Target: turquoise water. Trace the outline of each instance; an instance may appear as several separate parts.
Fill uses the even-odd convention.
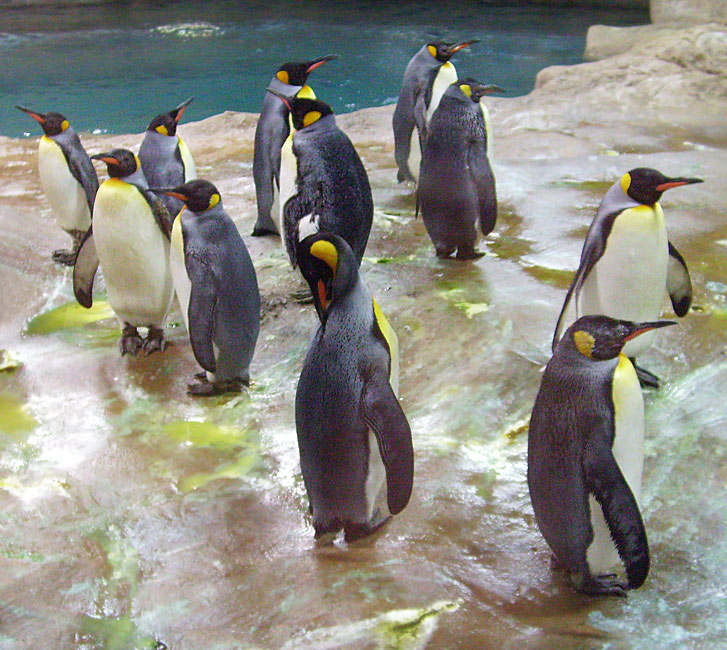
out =
[[[312,74],[310,81],[319,96],[339,113],[396,102],[404,68],[413,54],[429,39],[458,41],[477,37],[481,41],[453,58],[459,73],[502,86],[511,97],[531,91],[537,71],[549,65],[581,62],[586,30],[592,24],[628,25],[648,22],[648,12],[492,5],[474,2],[342,2],[330,3],[286,2],[184,2],[116,4],[72,8],[30,7],[3,10],[0,31],[0,134],[9,136],[38,135],[38,127],[12,106],[20,104],[42,112],[53,110],[64,113],[79,132],[140,133],[157,113],[170,109],[192,94],[196,97],[184,116],[185,121],[198,120],[226,110],[258,112],[265,86],[279,65],[287,60],[306,60],[331,52],[341,57]]]

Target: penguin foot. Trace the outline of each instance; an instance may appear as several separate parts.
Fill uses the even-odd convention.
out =
[[[449,248],[435,248],[435,253],[437,258],[444,259],[450,259],[455,251],[455,247]]]
[[[484,256],[485,252],[481,252],[473,248],[462,247],[458,247],[456,259],[464,261],[478,259]]]
[[[145,344],[136,327],[127,324],[123,329],[121,338],[119,341],[119,346],[122,357],[127,354],[135,357]]]
[[[575,584],[576,589],[581,593],[592,596],[608,596],[621,597],[625,598],[627,595],[628,585],[618,579],[617,574],[608,574],[595,577],[589,574],[585,578],[581,577]]]
[[[206,396],[213,396],[228,393],[237,393],[241,392],[244,385],[248,385],[241,379],[232,379],[210,382],[206,378],[206,373],[199,373],[194,377],[201,380],[197,382],[188,384],[187,391],[189,395],[201,397]]]
[[[77,255],[77,250],[68,250],[58,249],[53,252],[52,256],[52,260],[57,263],[66,266],[73,266],[75,263]]]
[[[256,237],[271,236],[275,236],[279,237],[280,235],[277,230],[273,230],[268,228],[255,226],[253,232],[252,230],[251,236]]]
[[[363,524],[349,523],[345,524],[344,528],[345,534],[344,538],[347,544],[364,538],[372,534],[381,528],[392,518],[391,515],[384,516],[377,507],[368,523]]]
[[[164,351],[168,345],[166,340],[164,338],[164,333],[162,329],[157,328],[150,326],[146,339],[143,342],[143,348],[145,356],[148,356],[157,351]]]
[[[332,544],[343,526],[340,520],[337,518],[324,525],[317,525],[314,523],[315,532],[314,537],[317,545],[327,545]],[[312,512],[312,504],[311,506],[311,514]]]
[[[643,368],[637,365],[634,359],[632,357],[631,361],[637,374],[638,379],[641,387],[648,387],[658,389],[660,385],[658,376]]]

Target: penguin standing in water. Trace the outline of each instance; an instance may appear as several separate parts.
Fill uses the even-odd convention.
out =
[[[479,41],[475,39],[458,44],[433,42],[426,45],[410,60],[405,71],[401,88],[393,117],[393,126],[395,145],[395,156],[398,167],[397,178],[399,182],[418,180],[421,155],[421,144],[426,138],[428,123],[437,107],[442,96],[449,86],[457,80],[457,73],[450,59],[456,52]]]
[[[648,331],[675,323],[668,321],[636,323],[601,316],[583,316],[573,324],[558,343],[545,370],[530,420],[528,443],[528,486],[537,524],[559,563],[567,570],[576,589],[584,594],[624,596],[625,590],[639,588],[646,579],[650,564],[647,538],[639,508],[643,463],[644,407],[642,393],[633,365],[621,351],[624,344]],[[624,564],[627,580],[624,584],[611,571],[620,562]]]
[[[367,243],[373,219],[373,200],[367,173],[353,145],[347,135],[337,127],[331,107],[320,100],[295,98],[289,101],[294,130],[288,137],[281,152],[280,197],[283,242],[293,266],[296,266],[297,243],[307,235],[319,231],[327,231],[341,236],[352,248],[356,261],[360,265]]]
[[[40,124],[44,132],[39,144],[38,168],[42,188],[50,204],[59,226],[71,236],[73,243],[71,250],[55,250],[51,258],[56,262],[65,265],[73,265],[82,239],[91,224],[91,217],[98,185],[97,175],[89,157],[81,143],[79,137],[63,115],[53,112],[42,114],[19,106],[15,106]]]
[[[195,180],[171,189],[153,189],[175,197],[188,207],[177,215],[172,226],[170,257],[172,277],[195,357],[205,371],[197,376],[198,381],[188,386],[188,394],[202,396],[240,391],[243,385],[249,385],[249,369],[259,332],[260,318],[260,298],[256,275],[249,253],[235,225],[224,209],[219,192],[213,184],[204,180]]]
[[[95,202],[92,224],[80,248],[74,269],[74,293],[80,305],[90,308],[92,304],[92,289],[96,270],[100,262],[106,283],[108,302],[116,314],[123,329],[119,345],[121,353],[135,355],[142,349],[146,355],[165,348],[163,326],[173,300],[173,288],[169,265],[169,240],[171,229],[171,219],[161,200],[149,190],[137,156],[125,149],[115,149],[109,152],[95,155],[91,159],[105,161],[110,178],[100,185]],[[144,340],[137,330],[138,326],[148,328],[148,334]]]
[[[310,344],[297,387],[295,412],[302,473],[310,503],[316,540],[330,542],[342,528],[347,542],[372,534],[392,516],[402,511],[409,501],[413,482],[413,452],[410,427],[398,401],[398,348],[397,337],[359,276],[357,260],[347,243],[335,234],[321,232],[305,238],[299,245],[298,257],[301,271],[311,288],[320,324]]]
[[[252,236],[276,235],[280,233],[275,221],[278,217],[279,207],[276,203],[279,193],[279,183],[281,149],[290,132],[290,114],[288,106],[280,99],[284,97],[289,100],[296,96],[304,98],[315,99],[314,91],[306,84],[308,74],[328,61],[335,59],[337,55],[329,55],[306,62],[287,62],[280,67],[271,81],[264,98],[255,133],[253,164],[253,176],[255,185],[257,205],[257,219]]]
[[[479,237],[477,231],[478,222],[483,235],[489,234],[494,229],[497,213],[495,182],[489,158],[491,135],[488,110],[481,101],[482,96],[495,92],[505,92],[501,88],[491,85],[484,85],[471,78],[466,78],[449,85],[429,123],[428,134],[423,150],[417,196],[417,204],[438,257],[449,257],[457,250],[457,259],[472,259],[482,256],[475,249]]]
[[[635,321],[656,320],[661,314],[665,289],[669,294],[674,311],[680,318],[688,312],[692,299],[691,281],[684,259],[669,241],[663,211],[658,202],[663,192],[671,188],[702,182],[699,178],[668,177],[656,170],[648,168],[636,168],[623,175],[607,192],[588,231],[581,255],[579,267],[569,288],[557,323],[552,344],[554,350],[564,326],[566,313],[571,300],[575,296],[576,317],[588,314],[604,314],[614,318]],[[633,361],[642,386],[658,387],[658,377],[635,364],[635,358],[651,345],[654,336],[650,333],[626,345],[623,352]]]
[[[194,98],[190,97],[174,109],[156,116],[148,126],[139,150],[139,157],[145,178],[151,187],[174,187],[189,181],[196,179],[196,167],[192,156],[185,142],[176,132],[178,124],[185,110]],[[165,195],[161,199],[174,218],[184,204],[177,199]]]

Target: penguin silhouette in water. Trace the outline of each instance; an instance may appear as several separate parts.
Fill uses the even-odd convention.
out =
[[[382,526],[390,516],[401,512],[409,501],[413,480],[413,452],[410,427],[398,401],[398,345],[396,335],[360,277],[356,257],[344,239],[330,233],[321,232],[305,238],[299,245],[298,258],[301,270],[311,289],[320,324],[310,344],[297,387],[295,408],[297,433],[303,477],[310,503],[316,540],[330,542],[342,528],[349,542],[369,535]]]
[[[331,106],[317,100],[296,98],[288,101],[295,130],[288,136],[281,153],[280,196],[283,242],[293,266],[297,266],[296,253],[298,242],[306,236],[320,230],[334,233],[342,237],[352,249],[357,262],[361,262],[367,243],[373,219],[373,201],[367,173],[353,145],[347,135],[337,127]]]
[[[20,106],[15,107],[28,115],[40,124],[44,132],[39,144],[38,166],[41,185],[50,204],[58,225],[73,239],[72,250],[55,250],[51,258],[57,263],[70,266],[74,264],[77,252],[84,235],[90,226],[95,197],[99,186],[97,176],[90,159],[82,145],[79,137],[62,114],[53,112],[42,114]]]
[[[276,204],[279,198],[281,149],[291,130],[289,107],[281,100],[281,96],[289,100],[296,96],[312,99],[316,98],[312,89],[306,83],[309,74],[328,61],[335,59],[337,55],[328,55],[306,62],[287,62],[280,67],[271,81],[264,98],[255,133],[253,164],[253,176],[255,185],[257,205],[257,219],[252,236],[278,235],[280,232],[276,223],[280,207]]]
[[[674,312],[681,317],[688,312],[692,299],[691,281],[684,258],[669,241],[663,211],[658,202],[663,192],[674,187],[703,182],[699,178],[668,177],[655,169],[637,168],[626,173],[607,192],[587,233],[578,269],[567,293],[554,333],[553,344],[554,349],[565,325],[566,312],[574,295],[576,317],[588,314],[604,314],[614,318],[635,321],[656,320],[661,314],[665,290],[669,293]],[[658,387],[658,376],[635,365],[635,358],[650,346],[653,340],[653,332],[628,343],[623,352],[632,359],[642,386]]]
[[[184,140],[176,133],[178,124],[185,110],[194,98],[190,97],[174,109],[156,116],[148,126],[139,150],[139,157],[145,178],[151,187],[175,187],[196,178],[196,167],[192,156]],[[173,218],[184,205],[177,198],[164,195],[161,199]]]
[[[456,52],[477,42],[477,38],[457,44],[438,42],[428,43],[410,60],[405,71],[401,88],[393,116],[393,126],[395,146],[395,157],[398,167],[397,178],[399,182],[407,180],[417,182],[419,174],[419,165],[421,158],[421,145],[426,138],[428,123],[437,107],[442,96],[449,86],[457,80],[457,73],[450,59]]]
[[[565,568],[577,591],[591,595],[625,596],[625,590],[639,588],[646,579],[650,564],[647,538],[639,508],[643,462],[644,410],[642,393],[633,365],[621,351],[625,344],[646,332],[675,323],[668,321],[637,323],[597,315],[581,317],[568,329],[557,345],[544,373],[530,420],[528,443],[528,486],[537,524],[559,563]],[[625,566],[626,582],[621,582],[611,570],[620,562]]]
[[[494,229],[497,213],[495,181],[490,162],[491,132],[487,109],[481,101],[482,96],[496,92],[505,92],[502,88],[492,85],[484,85],[472,78],[464,78],[449,85],[429,123],[428,135],[423,148],[420,177],[417,192],[417,205],[438,257],[449,257],[456,251],[457,259],[473,259],[483,255],[475,249],[479,237],[478,228],[484,236]]]
[[[172,277],[195,357],[205,371],[196,376],[197,381],[188,386],[188,394],[202,396],[240,391],[250,380],[249,369],[259,332],[260,318],[260,298],[256,274],[248,251],[235,225],[224,209],[219,192],[213,184],[204,180],[195,180],[171,189],[152,188],[156,192],[163,192],[182,201],[188,207],[177,215],[172,226],[170,257]]]
[[[92,223],[80,247],[74,268],[74,292],[79,304],[90,309],[92,305],[92,291],[95,274],[100,262],[105,278],[108,300],[123,329],[119,345],[121,353],[134,356],[142,349],[146,355],[166,348],[163,329],[174,296],[169,264],[169,241],[172,219],[160,199],[149,189],[137,156],[125,149],[114,149],[107,153],[96,154],[91,158],[106,163],[110,178],[101,184],[95,201]],[[147,336],[143,340],[138,331],[138,327],[148,328]]]

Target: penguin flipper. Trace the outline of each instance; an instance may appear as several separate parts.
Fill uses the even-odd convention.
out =
[[[213,273],[192,251],[187,251],[185,257],[185,263],[191,282],[191,288],[188,312],[189,333],[190,341],[195,358],[202,368],[210,372],[216,372],[216,362],[213,344],[215,325],[215,313],[217,302]]]
[[[171,232],[174,219],[160,197],[150,190],[139,188],[150,207],[155,218],[159,229],[169,242],[171,239]]]
[[[91,308],[93,303],[93,287],[95,275],[99,265],[99,260],[97,254],[93,236],[92,227],[90,227],[86,233],[79,247],[73,270],[73,286],[74,294],[78,303],[86,308]]]
[[[691,305],[693,292],[690,277],[685,260],[670,241],[668,245],[669,255],[667,281],[667,288],[674,311],[678,317],[683,317],[688,312]]]
[[[413,483],[414,460],[410,426],[388,380],[383,376],[370,376],[365,380],[362,397],[363,418],[375,435],[385,469],[387,486],[387,505],[392,515],[402,511],[409,501]]]
[[[478,212],[481,230],[484,235],[488,235],[494,228],[497,215],[497,207],[496,192],[494,176],[487,160],[486,144],[482,142],[475,142],[470,145],[467,154],[468,167],[476,190],[478,202]]]
[[[282,227],[284,232],[281,235],[284,239],[287,252],[293,268],[297,268],[297,248],[299,243],[298,238],[299,233],[298,222],[306,216],[315,212],[314,208],[310,201],[306,201],[302,196],[305,190],[300,183],[300,189],[299,193],[293,196],[286,202],[283,213],[283,220]]]
[[[85,194],[90,213],[92,214],[96,194],[99,186],[97,174],[85,150],[81,149],[80,151],[74,151],[67,159],[69,170],[73,176],[81,185]]]
[[[601,445],[586,446],[584,461],[584,470],[586,485],[601,507],[602,511],[618,553],[625,566],[629,589],[640,588],[648,575],[650,563],[647,537],[638,505],[610,449],[606,449]]]

